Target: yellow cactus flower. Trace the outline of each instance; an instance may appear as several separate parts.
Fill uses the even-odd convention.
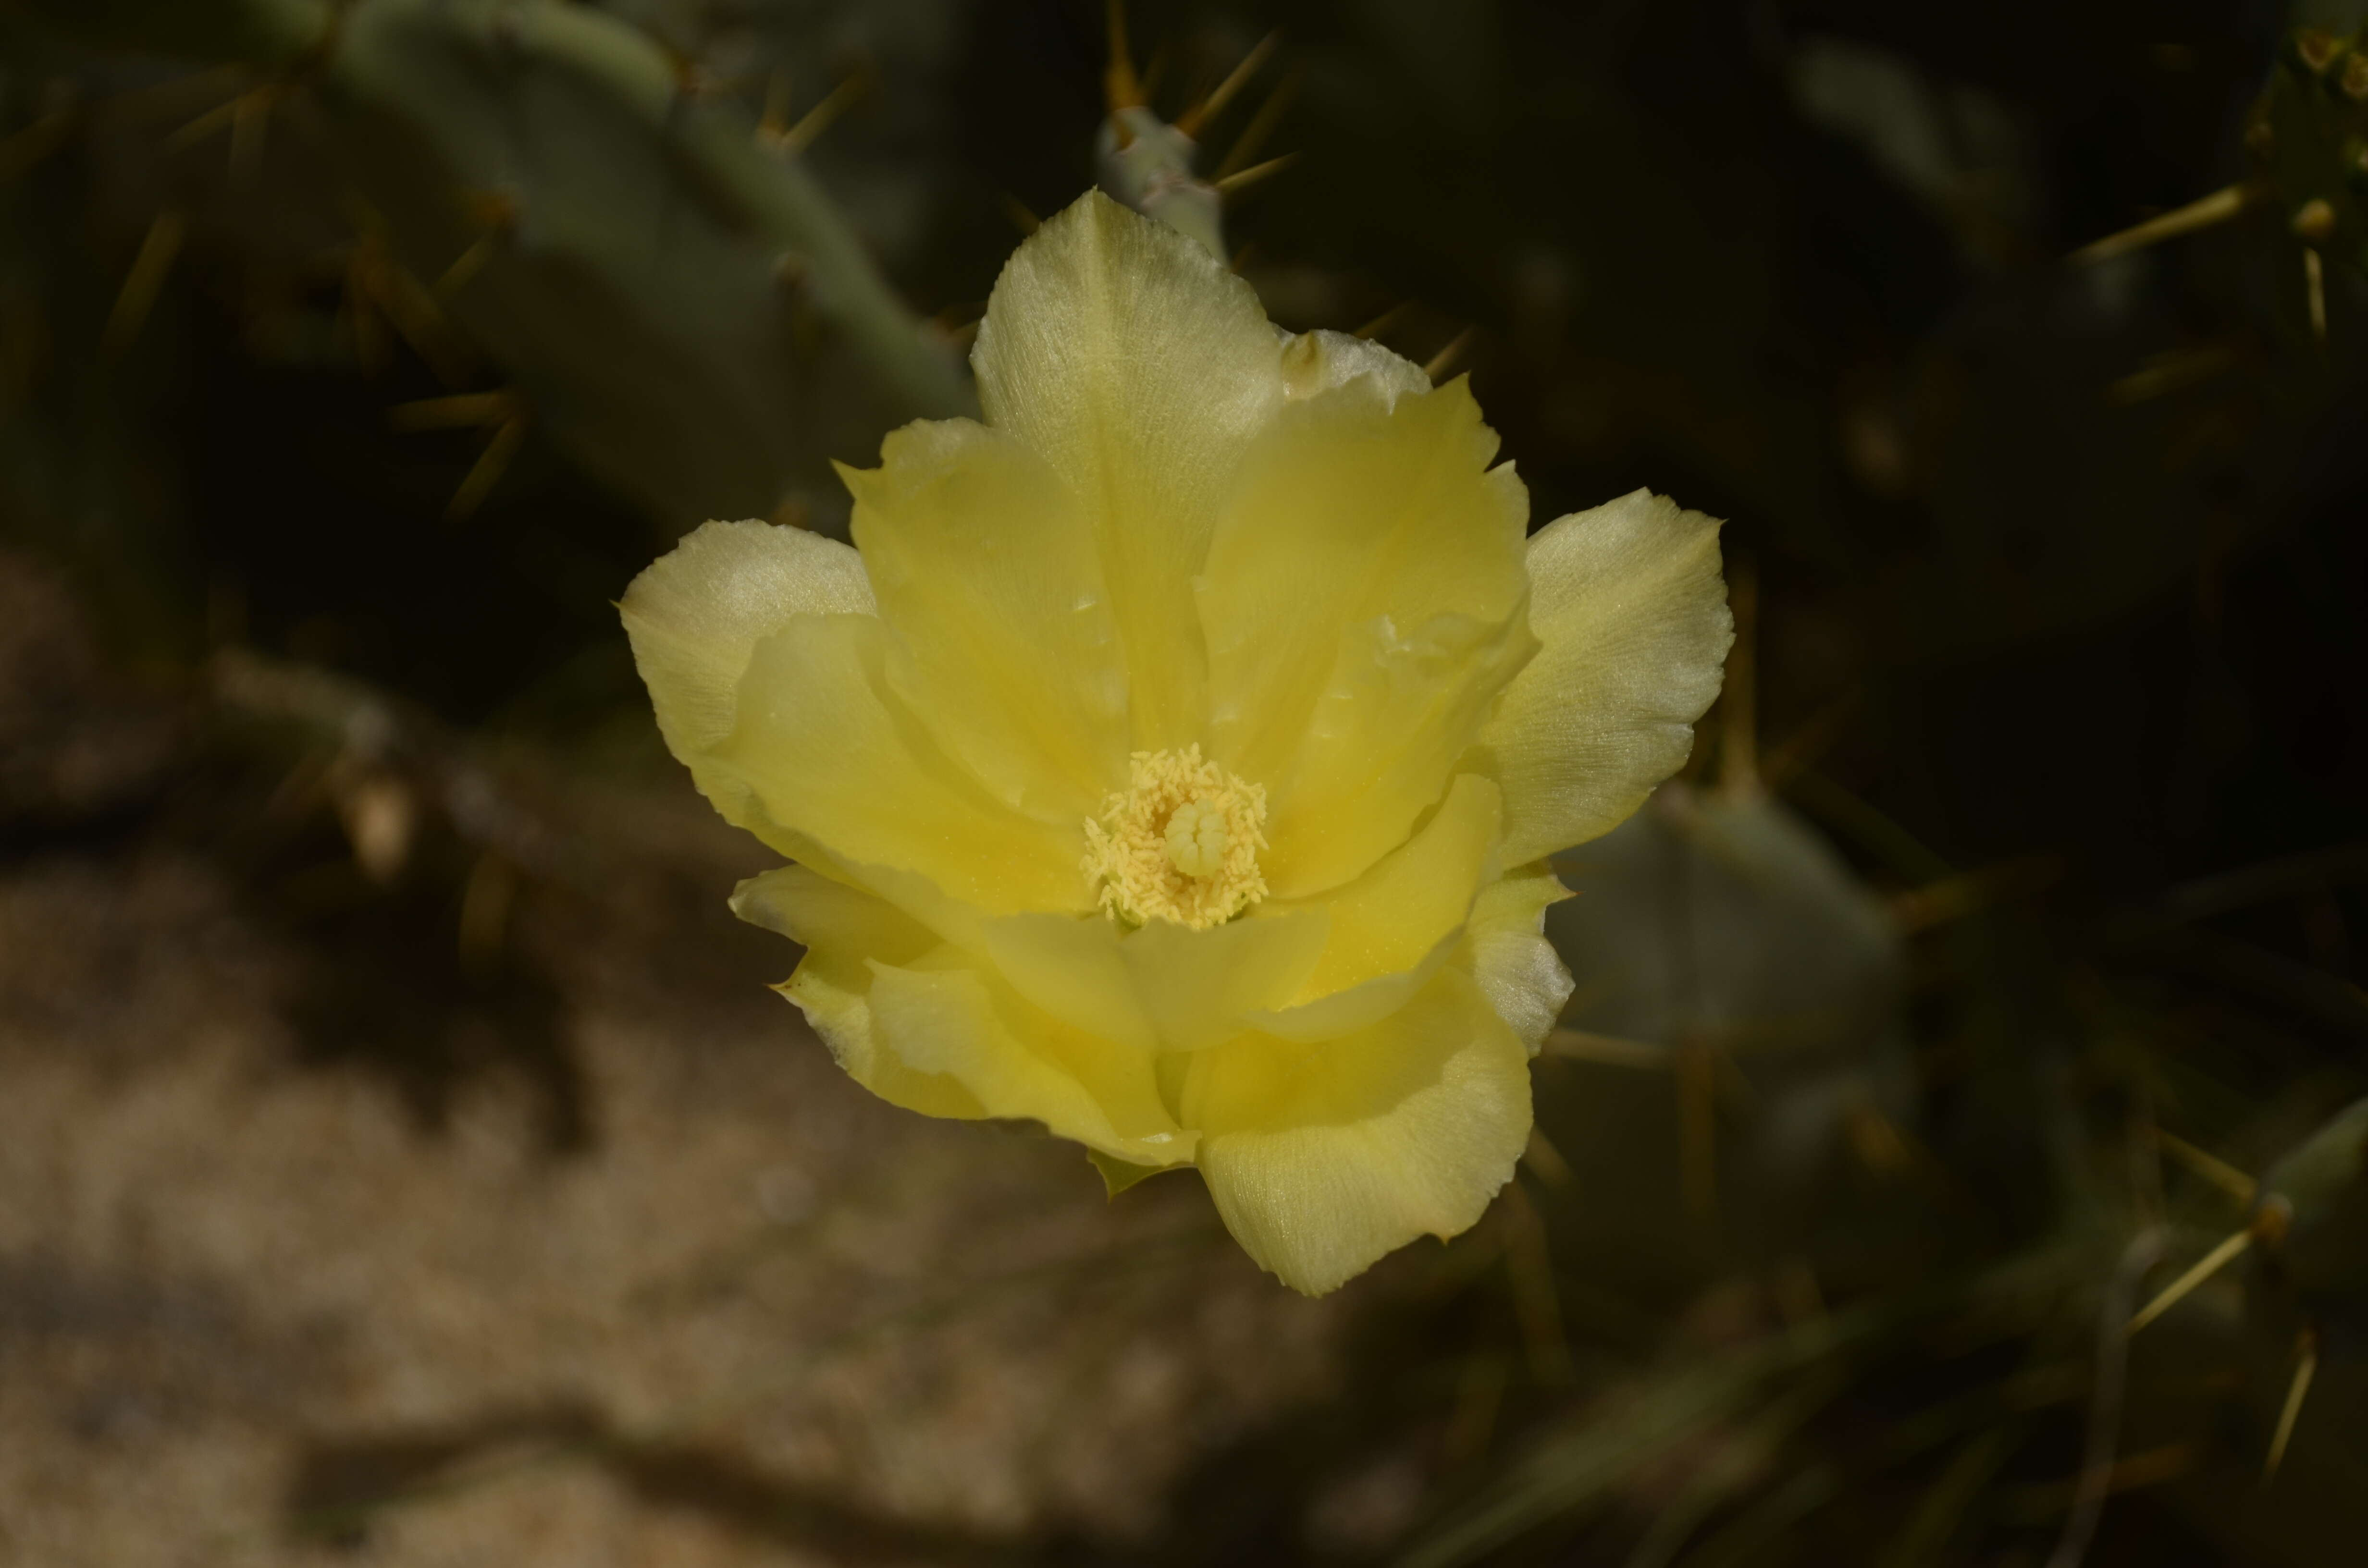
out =
[[[1526,535],[1528,498],[1462,379],[1434,389],[1417,367],[1339,333],[1279,334],[1248,287],[1181,234],[1090,193],[1022,244],[996,286],[973,359],[986,421],[916,422],[886,438],[879,469],[850,472],[854,546],[764,522],[708,523],[635,580],[620,607],[666,740],[723,814],[795,862],[741,885],[734,909],[806,948],[785,991],[855,1079],[892,1102],[937,1117],[1030,1119],[1087,1146],[1114,1187],[1154,1169],[1197,1165],[1228,1229],[1258,1263],[1304,1292],[1328,1291],[1410,1239],[1467,1229],[1510,1176],[1531,1131],[1529,1063],[1570,987],[1540,925],[1560,889],[1543,858],[1613,827],[1684,760],[1732,639],[1713,521],[1641,492]]]

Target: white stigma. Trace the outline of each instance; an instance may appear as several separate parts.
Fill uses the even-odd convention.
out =
[[[1170,817],[1166,835],[1166,854],[1171,865],[1190,878],[1207,878],[1217,874],[1223,869],[1228,835],[1224,811],[1214,803],[1195,800],[1178,806]]]

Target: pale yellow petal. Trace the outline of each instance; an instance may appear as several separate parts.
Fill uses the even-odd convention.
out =
[[[951,1078],[974,1096],[989,1116],[1028,1119],[1131,1164],[1161,1165],[1190,1158],[1196,1140],[1179,1128],[1159,1096],[1152,1054],[1075,1029],[1033,1008],[952,949],[940,948],[911,968],[873,963],[870,1004],[880,1039],[914,1071]]]
[[[1196,593],[1212,663],[1212,755],[1273,792],[1292,764],[1348,632],[1385,617],[1402,633],[1447,614],[1499,623],[1519,611],[1527,582],[1523,553],[1527,494],[1509,469],[1489,470],[1498,445],[1462,379],[1435,392],[1397,396],[1367,376],[1289,408],[1270,425],[1245,462],[1239,492],[1224,510]]]
[[[1358,376],[1373,376],[1390,397],[1429,391],[1432,384],[1421,368],[1379,344],[1339,332],[1321,329],[1291,337],[1282,347],[1281,365],[1287,396],[1293,400],[1307,399],[1338,388]]]
[[[1330,913],[1315,907],[1264,912],[1200,931],[1158,922],[1129,934],[1121,947],[1136,990],[1167,1048],[1187,1051],[1204,1050],[1238,1034],[1247,1016],[1293,994],[1324,950]]]
[[[1420,831],[1357,880],[1315,900],[1331,916],[1328,937],[1321,960],[1285,1007],[1251,1017],[1252,1028],[1295,1040],[1325,1040],[1367,1027],[1401,1006],[1424,986],[1455,945],[1485,880],[1493,879],[1493,856],[1499,825],[1497,790],[1484,778],[1459,775],[1444,801]]]
[[[950,894],[928,875],[913,870],[856,860],[835,854],[813,837],[773,826],[763,835],[768,844],[830,880],[871,894],[931,933],[939,940],[974,951],[979,949],[981,931],[992,915]]]
[[[1198,739],[1206,704],[1205,670],[1190,587],[1242,452],[1283,400],[1279,346],[1250,288],[1185,235],[1090,191],[1023,242],[998,278],[972,358],[988,424],[1033,448],[1072,488],[1092,526],[1128,668],[1135,749],[1179,748]]]
[[[1278,897],[1303,897],[1347,882],[1405,838],[1417,817],[1438,801],[1500,693],[1534,651],[1535,643],[1518,617],[1507,623],[1445,614],[1401,635],[1385,619],[1349,630],[1284,786],[1277,790],[1267,832],[1270,846],[1262,861],[1269,885]]]
[[[619,606],[640,673],[650,692],[662,735],[675,756],[691,769],[696,782],[729,820],[739,822],[746,812],[745,791],[718,775],[706,756],[735,725],[737,686],[757,643],[800,614],[870,613],[874,603],[863,563],[853,548],[804,530],[754,521],[704,523],[636,577]]]
[[[1087,1151],[1088,1161],[1104,1181],[1107,1196],[1114,1199],[1148,1177],[1170,1169],[1181,1168],[1177,1165],[1147,1165],[1117,1159],[1089,1146]]]
[[[884,686],[888,631],[874,616],[800,617],[758,644],[741,684],[738,723],[729,738],[709,752],[716,767],[747,789],[757,814],[742,824],[793,856],[807,838],[848,861],[918,873],[948,895],[992,914],[1086,908],[1092,901],[1079,865],[1084,848],[1082,822],[1066,829],[1022,816],[998,803],[941,755]]]
[[[1691,748],[1693,723],[1717,695],[1732,635],[1714,520],[1640,490],[1603,506],[1558,519],[1530,540],[1531,624],[1543,647],[1514,680],[1482,738],[1505,796],[1507,861],[1526,862],[1603,834],[1631,814],[1655,786],[1682,765]]]
[[[980,950],[1009,984],[1031,1004],[1074,1028],[1144,1051],[1156,1049],[1156,1033],[1134,987],[1120,948],[1122,932],[1099,910],[1087,915],[1024,914],[986,921],[980,928]]]
[[[1183,1119],[1201,1130],[1200,1166],[1226,1226],[1254,1259],[1295,1289],[1315,1295],[1335,1289],[1387,1253],[1421,1234],[1451,1237],[1474,1224],[1511,1174],[1531,1130],[1527,1051],[1466,975],[1449,967],[1403,1009],[1360,1033],[1315,1046],[1255,1036],[1192,1057]]]
[[[1013,810],[1069,826],[1099,811],[1108,793],[1126,786],[1128,749],[1126,672],[1092,526],[1069,487],[1029,447],[971,421],[917,422],[888,436],[877,471],[840,470],[855,499],[852,531],[893,637],[887,670],[892,686],[945,748]]]
[[[1197,1051],[1242,1032],[1247,1019],[1295,995],[1325,950],[1330,914],[1321,906],[1269,910],[1198,931],[1162,922],[1126,931],[1104,916],[1019,915],[991,922],[983,928],[983,947],[1001,975],[1030,1002],[1078,1028],[1147,1049]]]
[[[1547,867],[1534,864],[1490,884],[1475,900],[1465,932],[1469,960],[1475,982],[1494,1009],[1534,1055],[1557,1019],[1573,989],[1573,979],[1552,944],[1543,934],[1544,910],[1570,894]]]
[[[1470,774],[1458,776],[1439,809],[1420,831],[1360,878],[1321,901],[1331,915],[1330,933],[1322,959],[1295,1000],[1306,1000],[1340,991],[1367,980],[1407,969],[1464,922],[1494,849],[1499,827],[1498,791],[1490,780]]]
[[[1190,1158],[1194,1140],[1179,1130],[1162,1099],[1147,1052],[1073,1029],[1030,1007],[996,977],[885,900],[794,865],[746,881],[734,892],[734,913],[806,945],[807,954],[783,993],[799,1005],[848,1074],[882,1098],[928,1115],[973,1119],[988,1117],[1030,1119],[1136,1165],[1164,1165]]]
[[[1417,817],[1438,801],[1498,692],[1534,648],[1523,620],[1526,493],[1509,468],[1488,469],[1497,447],[1462,380],[1433,392],[1395,395],[1369,375],[1286,410],[1259,441],[1219,528],[1198,594],[1211,659],[1210,755],[1269,794],[1266,876],[1276,897],[1299,897],[1349,881],[1405,838]]]
[[[970,1090],[951,1075],[916,1070],[884,1044],[871,1011],[872,960],[905,964],[938,947],[934,936],[884,902],[793,865],[744,881],[735,891],[731,906],[742,918],[789,937],[808,949],[781,993],[799,1006],[844,1071],[871,1092],[906,1109],[939,1117],[973,1120],[991,1114]]]
[[[792,864],[745,880],[736,886],[729,903],[733,913],[743,920],[785,937],[810,949],[825,947],[893,964],[907,964],[942,944],[940,938],[926,926],[879,896],[801,866]]]

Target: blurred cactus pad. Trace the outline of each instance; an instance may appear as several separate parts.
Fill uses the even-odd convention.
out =
[[[2110,0],[1944,8],[1845,0],[0,0],[0,1563],[939,1563],[2273,1568],[2358,1562],[2368,1484],[2368,7],[2354,0]],[[1248,283],[1280,328],[1358,333],[1471,388],[1543,523],[1645,486],[1721,518],[1738,641],[1688,767],[1613,833],[1559,853],[1547,930],[1577,983],[1531,1074],[1537,1135],[1482,1222],[1307,1302],[1244,1263],[1188,1174],[1119,1192],[1030,1125],[933,1123],[872,1104],[773,994],[796,957],[723,906],[770,858],[722,828],[662,748],[611,602],[683,533],[712,517],[847,533],[842,482],[906,421],[976,414],[967,348],[1019,237],[1094,186],[1191,235]]]
[[[2294,28],[2247,129],[2246,141],[2294,236],[2356,273],[2368,272],[2368,32],[2347,39],[2321,27]]]
[[[836,506],[823,452],[849,448],[909,417],[962,413],[971,402],[954,352],[894,294],[836,205],[800,161],[785,126],[765,127],[737,104],[705,102],[697,69],[619,17],[561,0],[379,0],[342,7],[316,0],[155,6],[73,3],[35,9],[74,36],[245,68],[254,81],[232,105],[225,138],[238,137],[299,93],[339,162],[341,205],[404,272],[390,287],[415,297],[395,307],[432,334],[440,315],[510,379],[513,402],[590,472],[674,523]]]

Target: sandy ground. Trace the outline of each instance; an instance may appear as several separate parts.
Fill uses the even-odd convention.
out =
[[[203,845],[131,826],[83,841],[20,832],[0,867],[0,1562],[15,1564],[715,1564],[977,1562],[1058,1547],[1092,1555],[1158,1538],[1172,1486],[1197,1459],[1330,1384],[1341,1310],[1281,1291],[1231,1248],[1190,1176],[1151,1181],[1112,1204],[1075,1149],[1009,1128],[931,1122],[875,1102],[848,1082],[768,983],[786,974],[794,950],[723,915],[723,894],[763,856],[714,825],[687,790],[599,802],[610,885],[598,897],[528,884],[504,920],[508,982],[475,992],[393,952],[443,918],[375,924],[371,914],[292,928]]]

